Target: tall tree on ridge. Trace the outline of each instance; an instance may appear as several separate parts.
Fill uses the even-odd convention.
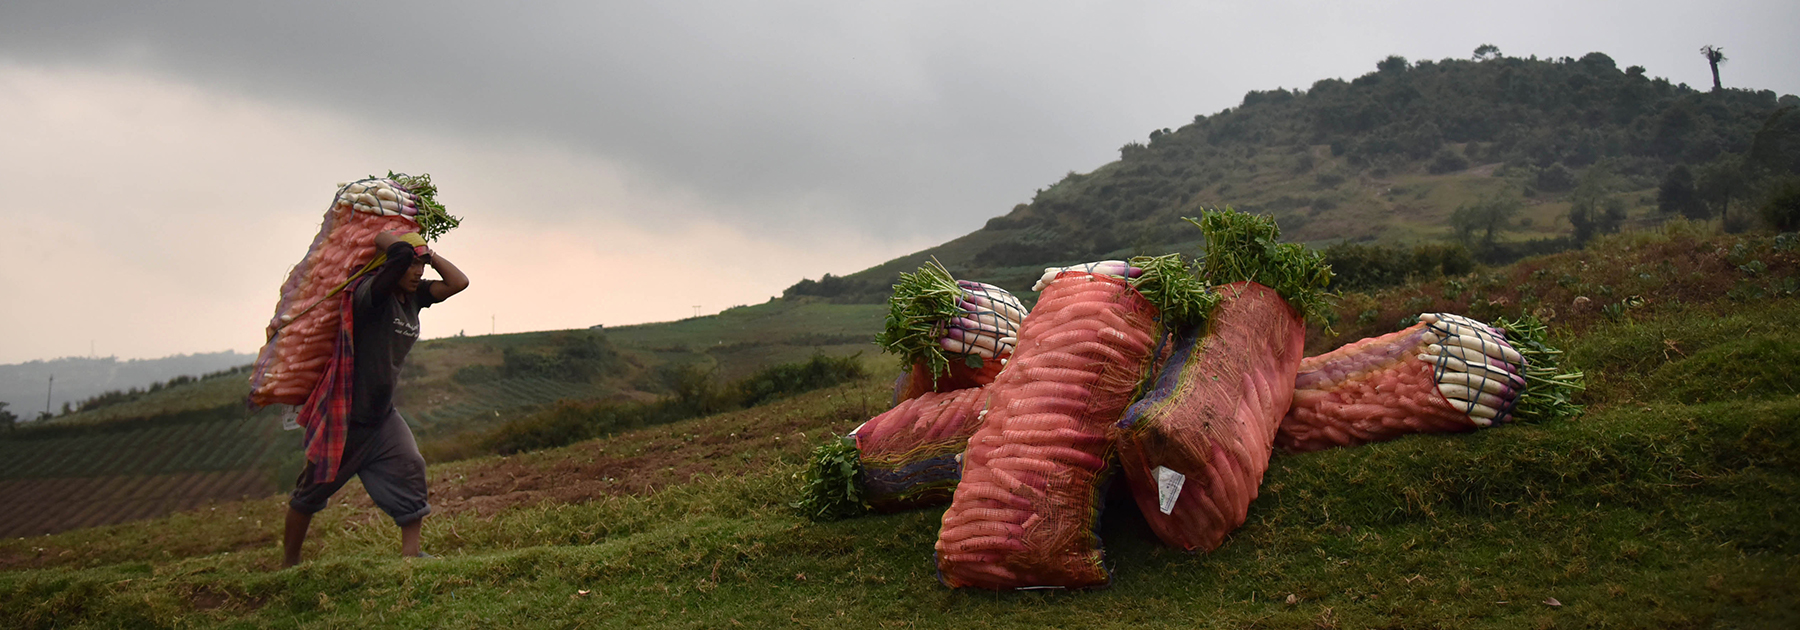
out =
[[[1713,81],[1713,90],[1718,91],[1722,89],[1718,71],[1719,64],[1727,60],[1722,51],[1722,47],[1717,47],[1709,44],[1704,46],[1700,50],[1701,54],[1708,60],[1711,69]]]

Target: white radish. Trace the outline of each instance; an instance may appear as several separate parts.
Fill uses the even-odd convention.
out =
[[[1492,394],[1462,384],[1441,384],[1437,386],[1442,394],[1453,402],[1460,401],[1473,402],[1497,408],[1503,407],[1508,402],[1506,398]]]
[[[1106,260],[1065,267],[1055,267],[1047,268],[1033,287],[1032,291],[1040,291],[1047,286],[1061,273],[1068,271],[1079,271],[1099,275],[1109,275],[1123,277],[1130,277],[1133,269],[1126,261],[1114,260]]]
[[[1009,304],[991,299],[980,295],[967,295],[960,306],[968,310],[975,311],[986,309],[994,311],[998,315],[1017,322],[1022,322],[1026,315],[1026,312],[1021,305]]]
[[[1016,327],[1011,326],[1007,320],[996,318],[991,318],[999,321],[987,322],[964,317],[950,320],[947,325],[951,328],[988,333],[992,333],[997,337],[1014,336],[1017,331]]]
[[[1004,305],[1021,314],[1027,312],[1022,303],[1014,296],[996,287],[993,291],[970,292],[965,290],[963,294],[969,298],[979,298],[997,304]]]
[[[976,281],[962,280],[958,280],[958,285],[965,289],[975,290],[984,293],[996,296],[1000,296],[1011,297],[1011,293],[995,285]]]
[[[1431,330],[1441,335],[1455,335],[1475,337],[1491,343],[1505,345],[1503,338],[1495,334],[1490,330],[1485,328],[1479,328],[1453,323],[1441,322],[1429,325]]]
[[[1010,340],[1017,341],[1013,338],[968,331],[960,329],[951,329],[946,332],[945,339],[980,345],[996,351],[1008,344]]]
[[[392,211],[382,208],[361,203],[357,203],[352,207],[357,211],[380,216],[400,216],[398,212]]]
[[[995,359],[999,353],[987,348],[976,345],[969,344],[946,338],[940,340],[940,346],[945,350],[955,353],[976,355],[988,359]]]
[[[986,330],[991,329],[1013,334],[1018,330],[1018,323],[1004,317],[992,311],[983,310],[973,312],[965,311],[965,317],[953,319],[949,326]],[[973,326],[963,325],[956,322],[966,322],[974,324]]]
[[[1477,362],[1467,362],[1446,356],[1440,357],[1427,354],[1421,354],[1417,357],[1423,361],[1437,365],[1449,372],[1465,373],[1500,380],[1504,380],[1516,388],[1523,388],[1526,384],[1523,378],[1507,369]]]
[[[1447,321],[1481,329],[1489,330],[1497,334],[1502,333],[1500,329],[1465,316],[1449,313],[1424,313],[1419,316],[1421,321],[1429,323],[1436,323],[1440,321]]]
[[[1523,365],[1523,357],[1509,346],[1502,342],[1488,341],[1478,337],[1467,335],[1449,335],[1438,338],[1437,343],[1447,347],[1458,346],[1477,351],[1487,356],[1503,360],[1512,365]]]
[[[1440,321],[1432,324],[1428,324],[1429,328],[1441,334],[1451,334],[1476,336],[1485,339],[1494,339],[1498,337],[1493,331],[1485,327],[1472,326],[1460,323]]]
[[[1457,405],[1458,409],[1462,411],[1473,419],[1492,420],[1501,416],[1501,412],[1495,408],[1477,403],[1463,401],[1462,404]],[[1481,426],[1488,426],[1484,424]]]
[[[1448,346],[1432,343],[1425,345],[1425,350],[1431,354],[1455,357],[1466,361],[1490,363],[1495,362],[1505,363],[1504,361],[1484,354],[1477,349],[1472,349],[1459,346]],[[1516,370],[1519,366],[1507,364],[1508,366]]]
[[[1513,396],[1517,391],[1506,383],[1495,379],[1459,372],[1447,372],[1438,379],[1440,384],[1453,384],[1469,386],[1493,394],[1503,396]]]
[[[398,212],[413,207],[410,203],[396,201],[382,200],[368,194],[356,195],[356,202],[364,205],[377,206]]]
[[[1479,369],[1504,373],[1517,378],[1517,374],[1513,367],[1502,362],[1494,361],[1466,360],[1447,354],[1420,353],[1416,357],[1422,361],[1456,371],[1469,371],[1473,369]],[[1494,359],[1471,351],[1467,353],[1484,359]]]
[[[417,223],[416,216],[388,209],[360,204],[358,204],[352,207],[357,211],[382,216],[392,216],[401,217]]]

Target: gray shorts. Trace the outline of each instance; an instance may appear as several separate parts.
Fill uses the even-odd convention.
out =
[[[347,429],[344,451],[336,478],[326,483],[314,483],[314,464],[310,461],[301,472],[291,495],[290,505],[294,510],[312,515],[328,506],[328,501],[353,475],[359,477],[374,503],[391,517],[397,525],[407,525],[418,521],[432,512],[427,500],[426,464],[418,449],[413,434],[396,409],[383,421],[370,425],[350,425]]]

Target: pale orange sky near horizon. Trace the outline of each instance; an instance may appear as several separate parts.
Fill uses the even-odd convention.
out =
[[[6,216],[9,228],[0,239],[0,264],[11,269],[48,266],[49,273],[7,274],[0,280],[5,295],[32,295],[53,308],[0,308],[0,331],[43,331],[26,337],[8,333],[0,363],[89,355],[140,358],[228,350],[254,354],[288,269],[304,255],[339,182],[411,164],[430,164],[443,202],[465,222],[433,245],[472,277],[472,290],[432,309],[424,320],[425,338],[666,321],[764,301],[801,277],[854,271],[927,246],[923,240],[879,242],[858,234],[794,232],[794,241],[761,240],[719,223],[689,218],[649,227],[624,215],[658,215],[672,205],[704,203],[672,194],[642,194],[611,164],[546,147],[504,143],[468,144],[386,130],[322,114],[209,93],[195,87],[118,74],[41,71],[0,64],[0,120],[12,121],[11,151],[0,155],[0,168],[35,186],[12,192],[5,205],[33,210]],[[113,208],[105,222],[77,220],[98,204]],[[79,161],[36,160],[51,149],[80,155]],[[562,216],[534,220],[532,208],[558,208]]]

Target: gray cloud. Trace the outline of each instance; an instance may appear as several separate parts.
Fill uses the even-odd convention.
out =
[[[1069,170],[1086,170],[1112,159],[1119,144],[1237,103],[1244,90],[1308,86],[1314,79],[1361,74],[1387,53],[1422,58],[1464,55],[1478,43],[1493,42],[1510,54],[1574,55],[1603,49],[1628,66],[1654,50],[1690,76],[1705,72],[1690,50],[1703,40],[1750,54],[1727,72],[1769,62],[1753,55],[1794,55],[1794,44],[1772,24],[1793,23],[1793,6],[1745,2],[1701,9],[1624,4],[1544,11],[1532,6],[1464,10],[1424,3],[1382,2],[1354,7],[1264,3],[1255,7],[1162,5],[1154,3],[598,3],[362,2],[262,3],[12,2],[0,9],[0,57],[33,63],[109,66],[157,73],[265,99],[325,109],[430,133],[470,137],[521,137],[550,142],[625,165],[638,186],[700,196],[739,227],[775,232],[800,222],[840,223],[872,233],[955,236],[1006,210]],[[1684,28],[1695,41],[1676,44],[1662,34]],[[1605,19],[1605,30],[1581,22]]]
[[[649,5],[597,10],[584,4],[505,10],[485,3],[450,9],[439,3],[362,8],[361,2],[275,12],[263,5],[227,2],[146,9],[132,2],[108,9],[49,2],[7,10],[4,53],[32,61],[133,66],[275,100],[302,103],[452,135],[517,134],[565,144],[636,167],[649,185],[688,188],[721,203],[781,218],[782,210],[809,200],[813,206],[789,212],[840,212],[887,230],[909,228],[917,219],[882,221],[901,208],[940,220],[968,212],[1003,213],[1005,205],[992,201],[996,173],[1007,179],[1012,195],[1054,167],[1020,168],[1060,139],[1040,129],[1075,126],[1076,120],[1044,120],[1055,109],[1028,102],[1031,86],[968,70],[954,52],[935,58],[907,33],[889,32],[889,17],[850,10],[727,5],[702,11]]]

